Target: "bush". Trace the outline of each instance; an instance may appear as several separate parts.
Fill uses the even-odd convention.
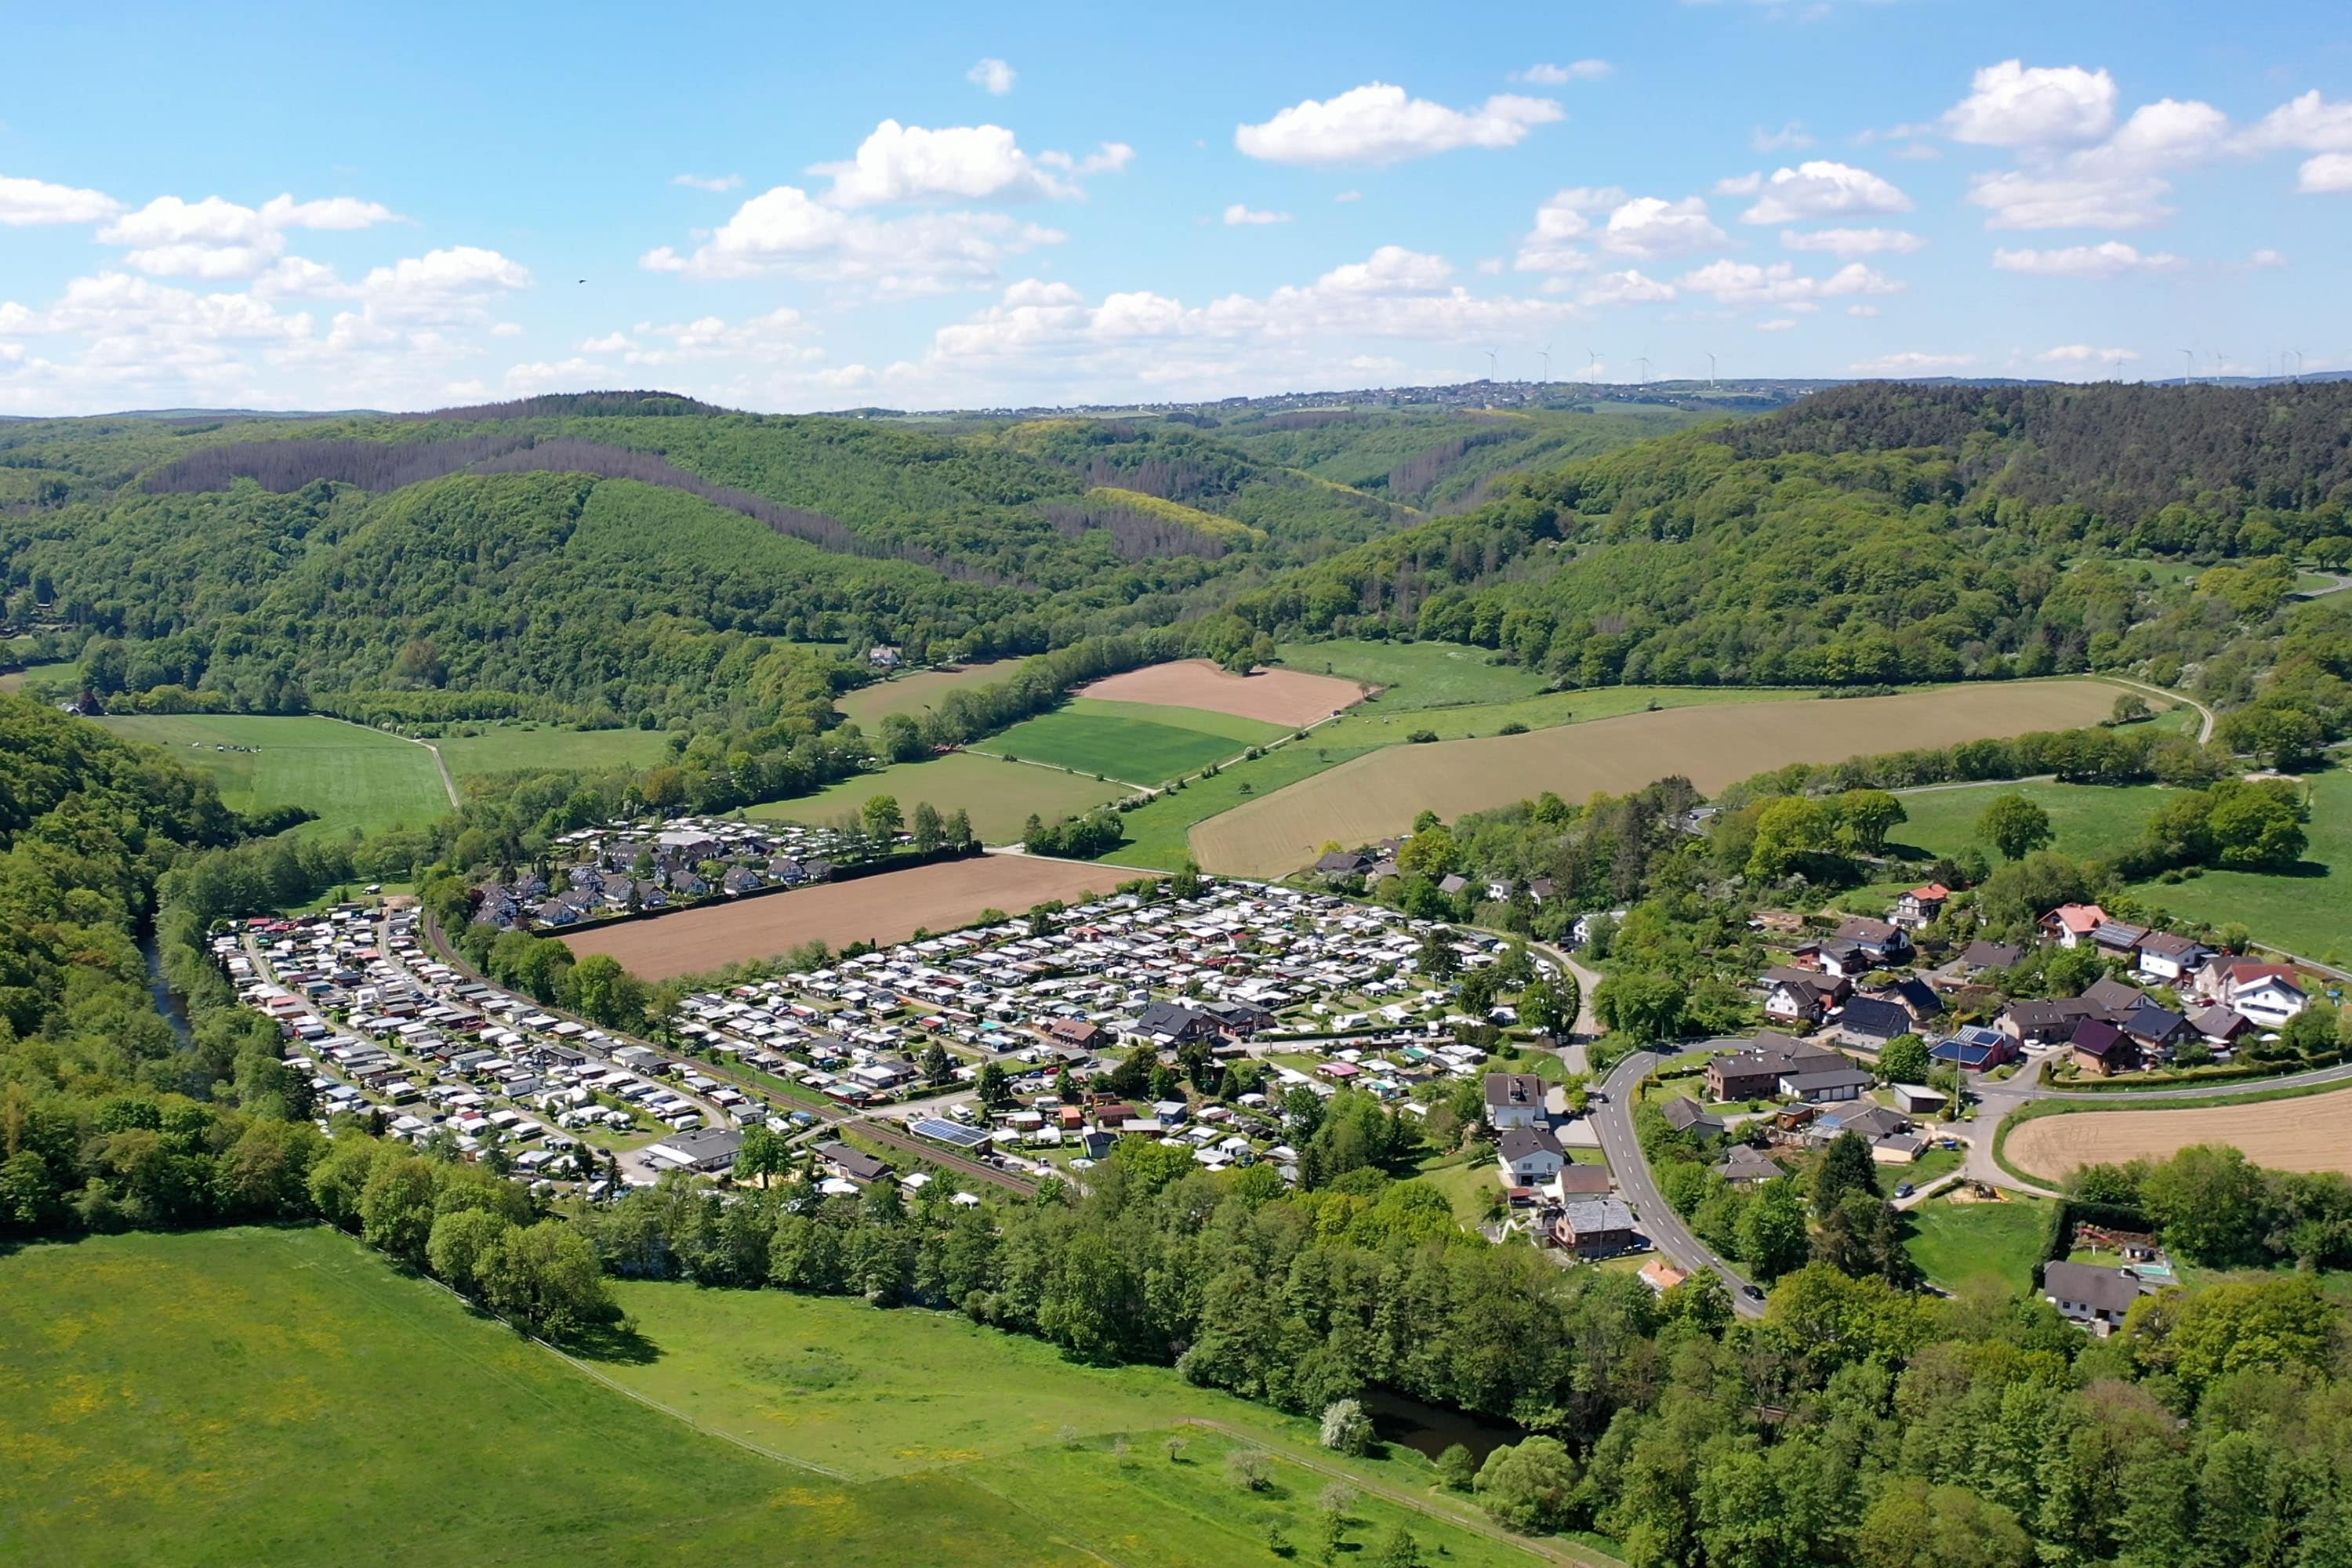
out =
[[[1409,743],[1429,743],[1436,742],[1438,738],[1434,731],[1421,729],[1410,732],[1407,737]]]
[[[1334,1402],[1326,1407],[1322,1416],[1320,1440],[1323,1447],[1333,1451],[1351,1456],[1361,1456],[1370,1448],[1373,1436],[1371,1424],[1360,1402],[1353,1398],[1345,1398]]]
[[[1582,1475],[1576,1460],[1558,1439],[1538,1436],[1496,1449],[1480,1468],[1475,1485],[1480,1505],[1499,1522],[1524,1531],[1557,1531],[1570,1523],[1572,1500]]]

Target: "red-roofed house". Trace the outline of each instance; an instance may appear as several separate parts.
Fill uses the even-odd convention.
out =
[[[2040,927],[2043,938],[2066,948],[2073,948],[2089,940],[2100,926],[2108,922],[2109,917],[2100,906],[2094,904],[2068,904],[2060,906],[2042,918]]]
[[[1898,898],[1891,913],[1892,923],[1914,929],[1924,927],[1937,919],[1950,898],[1950,889],[1939,883],[1930,883],[1906,891]]]

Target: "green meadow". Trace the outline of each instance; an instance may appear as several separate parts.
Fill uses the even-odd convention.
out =
[[[455,778],[522,771],[598,770],[651,767],[668,756],[668,736],[661,731],[629,729],[578,731],[527,724],[489,726],[472,735],[456,734],[433,742]]]
[[[348,1237],[317,1227],[113,1236],[0,1253],[0,1563],[188,1564],[773,1563],[797,1568],[923,1568],[944,1563],[1064,1568],[1116,1563],[1206,1568],[1265,1560],[1269,1524],[1310,1553],[1318,1544],[1323,1463],[1361,1483],[1347,1517],[1357,1552],[1405,1522],[1427,1559],[1485,1568],[1549,1557],[1451,1521],[1465,1504],[1430,1492],[1434,1471],[1415,1454],[1358,1463],[1315,1457],[1310,1425],[1192,1387],[1168,1369],[1076,1367],[1039,1345],[940,1314],[679,1285],[623,1284],[636,1331],[577,1365],[474,1313],[438,1286],[402,1274]],[[1272,1485],[1251,1493],[1228,1479],[1225,1458],[1243,1446],[1271,1455]]]
[[[2176,883],[2144,882],[2133,889],[2146,901],[2183,920],[2221,924],[2242,922],[2264,943],[2333,963],[2352,958],[2352,769],[2339,765],[2305,780],[2312,798],[2307,847],[2298,870],[2285,874],[2210,869]],[[2113,854],[2136,839],[2147,821],[2170,792],[2159,786],[2105,786],[2047,784],[1979,785],[1906,794],[1902,798],[1909,820],[1893,833],[1895,841],[1946,855],[1976,841],[1976,824],[1987,805],[2004,793],[2022,794],[2048,811],[2056,835],[2053,848],[2085,858]]]
[[[752,806],[747,815],[756,818],[822,825],[862,807],[867,799],[883,795],[894,796],[909,817],[918,803],[929,802],[944,816],[963,808],[984,843],[1003,844],[1018,838],[1029,815],[1050,821],[1087,811],[1132,793],[1124,785],[971,752],[959,752],[862,773],[810,795]]]
[[[398,825],[423,826],[452,809],[431,753],[419,743],[329,718],[187,715],[111,717],[98,721],[121,737],[162,745],[177,761],[212,773],[226,804],[243,813],[294,805],[314,811],[319,818],[301,830],[310,834],[339,833],[353,828],[371,833]]]
[[[1250,746],[1261,746],[1291,731],[1273,723],[1201,710],[1077,698],[1053,710],[1013,726],[984,742],[986,752],[1061,767],[1149,787],[1242,754]]]
[[[2012,1195],[2000,1203],[1961,1203],[1948,1196],[1934,1197],[1906,1212],[1906,1249],[1930,1282],[1954,1291],[1991,1287],[2007,1295],[2022,1291],[2031,1285],[2032,1266],[2041,1260],[2048,1208],[2047,1201]]]

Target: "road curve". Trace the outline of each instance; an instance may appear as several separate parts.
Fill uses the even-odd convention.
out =
[[[1622,1060],[1605,1080],[1606,1102],[1593,1108],[1590,1115],[1618,1185],[1640,1222],[1641,1232],[1675,1265],[1691,1272],[1711,1271],[1723,1280],[1737,1312],[1750,1319],[1763,1316],[1764,1302],[1747,1294],[1752,1282],[1731,1263],[1715,1253],[1693,1233],[1662,1195],[1634,1133],[1632,1107],[1643,1079],[1666,1058],[1643,1050]]]

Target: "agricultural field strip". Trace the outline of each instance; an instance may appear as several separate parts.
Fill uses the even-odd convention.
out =
[[[177,715],[107,718],[98,721],[122,738],[160,744],[178,761],[212,772],[228,805],[249,812],[296,805],[319,814],[302,831],[317,834],[358,827],[370,832],[397,825],[420,826],[446,814],[454,799],[430,750],[399,737],[331,718]]]
[[[1422,808],[1448,817],[1510,803],[1546,788],[1575,800],[1597,792],[1625,793],[1676,773],[1707,792],[1787,763],[1832,761],[1861,752],[1921,747],[2095,722],[2108,716],[2114,689],[2093,681],[2063,680],[1956,688],[1888,698],[1808,700],[1642,713],[1514,735],[1422,746],[1387,747],[1202,822],[1192,830],[1191,842],[1203,868],[1240,875],[1280,875],[1307,863],[1322,842],[1367,843],[1404,829]]]
[[[2116,1162],[2145,1156],[2160,1160],[2195,1143],[2219,1142],[2239,1146],[2252,1162],[2269,1168],[2301,1172],[2327,1171],[2352,1173],[2352,1142],[2342,1136],[2347,1116],[2352,1116],[2352,1089],[2335,1093],[2198,1109],[2128,1109],[2038,1117],[2008,1131],[2003,1152],[2019,1168],[2056,1180],[2080,1164]]]
[[[1248,676],[1234,675],[1202,658],[1146,667],[1094,681],[1075,693],[1076,699],[1120,701],[1140,707],[1165,707],[1195,712],[1209,711],[1295,729],[1331,717],[1364,700],[1370,689],[1365,682],[1286,668],[1263,668]]]

